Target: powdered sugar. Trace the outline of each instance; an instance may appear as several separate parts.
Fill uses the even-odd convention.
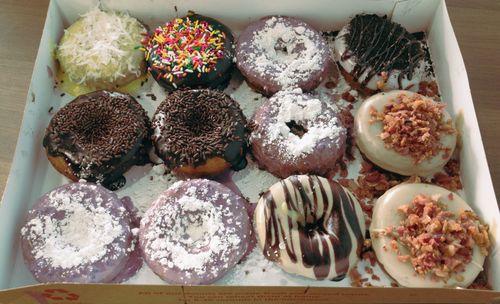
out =
[[[258,168],[254,161],[249,160],[246,168],[237,172],[233,175],[233,180],[236,185],[243,195],[252,203],[257,203],[260,197],[260,194],[267,190],[274,184],[281,180],[268,172]]]

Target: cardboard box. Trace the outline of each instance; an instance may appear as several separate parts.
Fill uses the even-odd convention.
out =
[[[335,0],[297,1],[275,0],[236,1],[218,0],[207,1],[197,0],[152,0],[145,3],[133,0],[119,1],[102,1],[107,8],[129,11],[132,15],[153,26],[190,10],[219,19],[237,33],[248,23],[263,16],[273,14],[292,15],[304,19],[320,30],[337,30],[357,13],[368,13],[387,14],[393,20],[402,24],[411,32],[425,30],[428,35],[428,41],[442,97],[449,105],[448,110],[456,117],[463,115],[461,159],[465,199],[485,222],[489,224],[494,244],[485,266],[489,283],[495,291],[447,289],[368,288],[249,286],[197,286],[78,284],[45,284],[31,285],[35,282],[24,265],[19,246],[19,231],[26,212],[41,195],[65,181],[50,167],[41,144],[44,131],[51,117],[50,108],[56,109],[73,98],[69,96],[62,98],[54,88],[53,74],[56,68],[52,52],[65,28],[81,14],[97,4],[95,0],[52,0],[50,4],[27,98],[24,117],[12,166],[0,209],[0,291],[0,303],[138,303],[142,302],[157,303],[368,303],[499,303],[500,299],[500,216],[482,143],[464,65],[443,0],[399,1],[395,0],[361,1]]]

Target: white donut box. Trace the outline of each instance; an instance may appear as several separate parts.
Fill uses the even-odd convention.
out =
[[[448,15],[444,0],[356,0],[316,0],[312,1],[278,0],[229,1],[225,0],[152,0],[147,1],[125,0],[51,0],[49,7],[27,98],[24,116],[10,173],[0,207],[0,303],[319,303],[500,303],[500,215],[486,159],[463,60]],[[453,289],[373,288],[352,288],[347,280],[339,282],[323,282],[304,279],[274,271],[262,273],[262,269],[255,269],[260,275],[246,280],[223,280],[212,286],[168,286],[152,276],[146,276],[133,284],[37,284],[24,265],[19,243],[19,231],[26,212],[42,194],[68,181],[53,169],[47,160],[42,144],[44,131],[54,112],[74,98],[54,87],[53,73],[56,69],[53,51],[65,28],[81,14],[99,3],[107,8],[127,11],[151,27],[177,16],[182,16],[189,10],[218,19],[238,34],[248,23],[263,16],[275,14],[298,16],[320,30],[338,30],[356,13],[386,14],[395,21],[405,26],[410,32],[425,31],[442,97],[453,117],[463,115],[461,159],[461,175],[464,186],[463,197],[490,228],[493,239],[493,246],[485,265],[492,291]],[[389,286],[383,273],[375,272],[382,276],[382,286]],[[155,109],[152,100],[149,108],[145,106],[149,114]],[[147,100],[146,91],[141,93],[141,103]],[[363,267],[358,267],[360,274],[365,274]]]

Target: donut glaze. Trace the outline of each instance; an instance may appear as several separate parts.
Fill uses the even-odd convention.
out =
[[[380,121],[373,121],[371,114],[373,109],[379,112],[383,112],[385,105],[393,102],[401,95],[416,96],[433,103],[433,101],[416,93],[408,91],[396,90],[389,92],[376,94],[366,99],[356,113],[354,121],[354,128],[356,136],[356,143],[363,154],[371,161],[380,167],[389,171],[408,176],[413,175],[428,176],[441,170],[451,157],[456,144],[456,132],[452,134],[441,134],[440,138],[440,142],[443,148],[449,149],[448,152],[441,151],[436,155],[417,163],[416,160],[409,155],[403,155],[392,149],[387,148],[380,135],[383,131],[383,123]],[[445,122],[451,120],[451,116],[444,108],[442,111],[442,121]],[[454,127],[453,121],[451,122]]]
[[[253,119],[252,132],[250,138],[253,153],[260,167],[265,169],[278,177],[285,178],[293,174],[310,174],[325,175],[336,167],[336,162],[344,154],[346,146],[346,129],[342,126],[337,114],[327,103],[308,94],[302,94],[298,91],[291,92],[281,92],[275,95],[258,108]]]
[[[300,88],[304,91],[310,91],[316,88],[327,76],[329,68],[332,63],[329,46],[321,34],[305,22],[296,18],[283,16],[269,16],[261,19],[251,24],[240,34],[236,46],[236,52],[237,66],[249,84],[255,89],[265,95],[270,96],[281,90],[288,88]]]
[[[218,21],[208,17],[191,13],[184,17],[172,20],[154,30],[153,34],[146,42],[146,59],[148,63],[148,70],[157,82],[169,92],[180,88],[189,88],[193,89],[202,88],[224,89],[229,82],[233,68],[234,48],[234,39],[230,29]]]
[[[218,279],[239,262],[246,252],[249,245],[251,230],[250,220],[246,211],[244,199],[237,195],[225,186],[213,181],[198,179],[176,182],[157,199],[146,213],[141,222],[139,237],[144,259],[153,271],[164,280],[173,284],[187,284],[191,285],[210,284]]]
[[[318,280],[342,280],[359,259],[365,233],[365,222],[363,213],[356,198],[346,189],[336,182],[317,176],[298,175],[290,177],[275,184],[261,196],[255,211],[255,229],[257,233],[258,242],[266,258],[277,263],[285,271]]]
[[[81,179],[102,184],[110,188],[115,189],[124,183],[123,173],[127,171],[131,166],[144,164],[148,161],[147,152],[149,148],[150,122],[145,111],[139,103],[130,95],[106,91],[98,91],[79,96],[59,110],[51,120],[46,130],[43,142],[49,160],[58,171],[74,181]]]
[[[130,253],[135,245],[135,239],[131,231],[132,222],[130,213],[114,193],[100,186],[88,183],[71,183],[57,188],[42,196],[29,212],[21,230],[21,247],[26,265],[37,281],[42,282],[58,282],[103,283],[113,281],[126,267],[130,268],[129,275],[140,267],[142,261],[137,259],[133,262],[140,265],[133,268],[130,264]]]
[[[248,133],[246,126],[247,122],[237,102],[236,102],[223,92],[212,90],[180,90],[172,93],[159,106],[153,118],[153,134],[152,139],[157,153],[168,168],[178,173],[192,177],[209,176],[217,175],[230,168],[237,170],[243,169],[247,164],[245,156],[247,151]]]
[[[425,276],[418,276],[410,262],[405,263],[400,261],[396,252],[390,249],[392,238],[379,234],[387,227],[397,227],[403,218],[402,214],[398,212],[398,208],[409,203],[417,195],[422,194],[427,196],[440,195],[439,201],[447,206],[449,211],[457,214],[463,210],[472,210],[470,206],[461,198],[457,195],[444,188],[427,184],[420,184],[401,184],[390,189],[382,196],[377,200],[373,213],[370,231],[372,246],[376,254],[378,260],[383,266],[387,273],[397,281],[401,285],[406,287],[425,288],[456,287],[454,286],[466,287],[470,285],[481,271],[485,258],[481,253],[477,245],[474,245],[472,259],[470,263],[466,265],[465,271],[460,273],[464,281],[458,282],[455,277],[451,277],[447,282],[432,280],[430,274]],[[403,254],[408,254],[407,250],[402,244],[399,248]]]
[[[351,79],[360,90],[367,88],[373,92],[379,90],[388,91],[396,89],[418,90],[420,81],[425,77],[425,54],[421,42],[417,40],[400,25],[377,15],[357,15],[346,25],[340,31],[335,40],[334,47],[335,57],[346,79]],[[383,73],[387,73],[384,77]]]

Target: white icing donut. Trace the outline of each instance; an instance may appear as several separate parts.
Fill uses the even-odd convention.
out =
[[[378,260],[383,266],[387,273],[392,277],[401,285],[407,287],[429,288],[458,286],[463,287],[469,286],[474,280],[482,269],[485,257],[480,251],[479,247],[475,244],[473,250],[472,261],[466,265],[465,271],[458,273],[464,278],[459,282],[455,276],[451,276],[447,282],[432,280],[430,274],[423,276],[418,276],[410,262],[403,262],[398,259],[398,254],[391,249],[391,242],[393,238],[382,233],[387,227],[397,227],[404,218],[404,215],[398,212],[398,208],[411,202],[415,196],[422,194],[428,196],[440,195],[439,202],[447,205],[449,211],[457,214],[463,210],[472,210],[468,204],[457,195],[444,188],[427,184],[402,184],[392,188],[377,200],[373,213],[372,222],[370,228],[370,233],[372,241],[372,246],[376,254]],[[397,243],[402,255],[408,254],[408,250],[399,242]]]
[[[376,94],[365,100],[354,117],[354,128],[356,135],[356,142],[359,148],[365,155],[368,159],[380,167],[389,171],[408,176],[413,175],[428,176],[441,170],[451,157],[456,144],[456,132],[452,134],[441,134],[440,138],[440,142],[443,148],[449,149],[449,152],[440,151],[434,156],[416,163],[416,160],[409,155],[403,155],[392,149],[387,148],[380,135],[383,131],[383,123],[380,121],[373,121],[371,113],[373,109],[382,114],[385,105],[391,103],[402,94],[406,94],[410,96],[417,95],[432,102],[431,100],[416,93],[408,91],[397,90],[389,92]],[[451,117],[447,111],[443,109],[443,122],[451,120]],[[454,127],[453,121],[452,126]]]
[[[280,267],[285,271],[318,280],[341,280],[358,261],[364,239],[365,229],[365,223],[363,213],[356,198],[346,189],[336,182],[318,176],[296,175],[275,184],[261,196],[255,211],[255,228],[258,238],[258,242],[266,258],[272,261],[278,262]]]

